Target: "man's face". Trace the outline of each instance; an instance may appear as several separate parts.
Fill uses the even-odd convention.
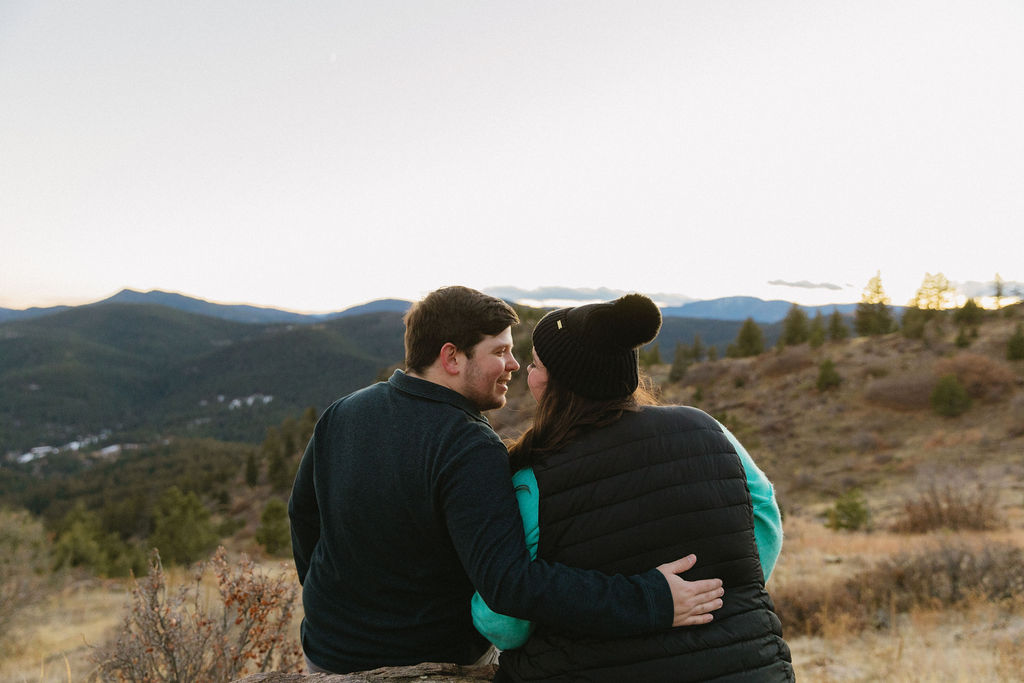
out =
[[[460,393],[474,403],[479,410],[483,411],[500,408],[505,405],[511,373],[519,369],[520,365],[513,356],[511,326],[498,334],[485,337],[472,348],[472,358],[467,358]]]

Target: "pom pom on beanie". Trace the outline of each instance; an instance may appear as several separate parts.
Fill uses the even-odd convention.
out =
[[[555,310],[544,316],[534,329],[533,336],[534,349],[549,373],[578,394],[592,399],[611,399],[630,395],[639,385],[638,348],[656,339],[662,320],[660,310],[649,297],[638,294],[629,294],[613,301]]]

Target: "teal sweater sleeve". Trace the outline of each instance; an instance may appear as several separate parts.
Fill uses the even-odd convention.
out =
[[[754,530],[761,564],[766,582],[773,570],[781,551],[783,536],[780,510],[776,501],[772,484],[756,464],[736,437],[723,425],[722,429],[739,456],[745,471],[753,507]]]
[[[762,568],[766,581],[772,572],[781,551],[783,536],[780,511],[775,498],[773,486],[735,436],[723,424],[722,429],[739,456],[744,469],[752,501],[755,537]],[[533,624],[529,621],[502,615],[491,610],[477,592],[472,599],[471,607],[474,627],[499,649],[504,650],[520,647],[525,643],[533,629]],[[534,472],[529,467],[516,472],[512,479],[524,527],[528,549],[532,557],[536,557],[537,547],[539,540],[539,490]]]
[[[476,629],[500,650],[513,649],[524,645],[533,629],[533,622],[496,613],[489,608],[478,592],[472,596],[471,607],[473,622]],[[523,523],[527,547],[532,558],[536,557],[539,535],[539,492],[535,474],[531,468],[524,468],[513,475],[512,480]]]

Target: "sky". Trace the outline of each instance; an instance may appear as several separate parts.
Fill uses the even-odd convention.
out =
[[[535,302],[644,292],[667,304],[739,295],[815,304],[856,302],[876,272],[894,304],[907,303],[928,273],[941,272],[966,295],[980,295],[997,274],[1011,286],[1024,285],[1024,7],[1020,0],[923,0],[623,1],[579,0],[294,2],[178,0],[60,2],[0,1],[0,308],[89,303],[125,289],[174,291],[220,303],[247,303],[305,312],[330,312],[379,298],[417,299],[439,286],[459,284]]]

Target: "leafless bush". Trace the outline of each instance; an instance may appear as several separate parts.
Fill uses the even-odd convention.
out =
[[[710,386],[729,371],[729,364],[724,362],[703,362],[692,364],[687,368],[682,380],[683,386],[700,386],[705,387]]]
[[[168,587],[158,553],[152,554],[149,575],[135,582],[131,592],[131,604],[116,640],[97,649],[91,658],[97,665],[92,680],[155,683],[185,681],[229,681],[251,672],[282,671],[299,671],[302,663],[301,649],[285,635],[292,618],[297,589],[284,574],[275,579],[256,571],[254,564],[244,556],[233,571],[227,562],[225,549],[219,548],[209,562],[217,579],[222,604],[210,612],[203,603],[201,585],[208,564],[197,565],[190,584],[180,586],[172,593]]]
[[[865,398],[869,401],[883,407],[901,410],[915,410],[929,408],[931,395],[938,379],[932,374],[927,372],[915,372],[911,371],[870,380],[865,390]]]
[[[935,368],[936,376],[953,374],[966,389],[969,396],[982,400],[993,401],[1001,399],[1012,391],[1015,380],[1015,374],[1007,365],[984,356],[972,353],[961,353],[955,356],[938,361]]]
[[[904,503],[903,514],[891,527],[892,531],[911,533],[923,533],[937,529],[964,530],[986,530],[998,528],[1000,524],[997,510],[998,492],[979,485],[973,489],[947,482],[943,487],[933,484],[917,498]]]
[[[1005,543],[989,543],[976,547],[956,538],[916,552],[900,554],[885,560],[845,581],[835,584],[812,586],[801,584],[789,590],[774,591],[775,608],[788,635],[815,635],[841,615],[853,630],[887,626],[892,613],[906,612],[917,607],[937,607],[956,608],[971,600],[997,602],[1017,600],[1024,589],[1024,574],[1020,571],[1024,558],[1024,549]]]
[[[769,358],[763,366],[764,373],[769,376],[779,376],[792,373],[811,366],[814,362],[811,349],[805,345],[786,347]]]
[[[889,364],[873,361],[867,364],[863,370],[864,377],[875,378],[885,377],[890,374],[891,370]]]

